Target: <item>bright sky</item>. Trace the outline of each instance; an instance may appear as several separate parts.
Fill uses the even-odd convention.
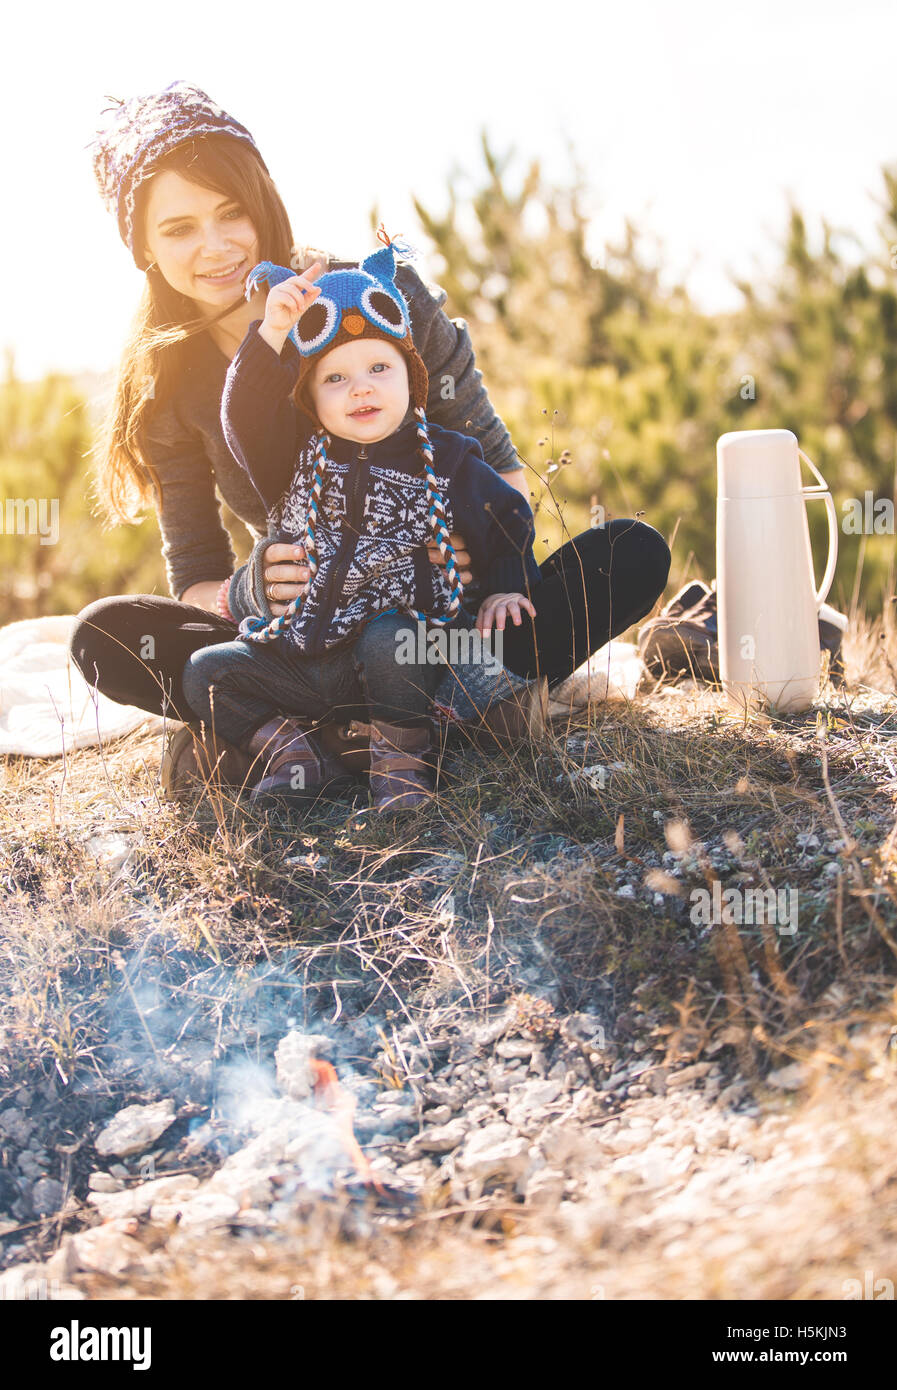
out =
[[[411,204],[412,193],[429,209],[445,210],[447,176],[456,168],[477,188],[482,176],[481,128],[498,154],[515,149],[509,175],[520,178],[534,156],[551,182],[569,184],[568,138],[588,180],[594,255],[620,232],[626,216],[659,239],[667,282],[683,278],[699,303],[712,311],[738,305],[727,271],[750,277],[773,262],[791,194],[817,234],[821,217],[857,236],[870,251],[880,244],[881,165],[897,163],[893,89],[897,6],[882,0],[765,0],[725,5],[724,0],[551,0],[424,0],[394,5],[350,0],[313,7],[276,1],[239,7],[159,0],[147,5],[82,0],[61,6],[17,3],[3,21],[4,75],[0,88],[0,119],[4,133],[0,346],[14,346],[18,373],[29,379],[48,369],[103,371],[115,363],[142,281],[98,195],[87,150],[108,94],[121,98],[159,90],[179,78],[199,85],[252,131],[285,201],[298,243],[320,244],[353,259],[371,248],[368,211],[376,200],[388,228],[425,247]],[[434,277],[438,265],[422,256],[421,272]]]

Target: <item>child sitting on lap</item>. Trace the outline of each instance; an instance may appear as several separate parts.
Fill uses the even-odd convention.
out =
[[[431,799],[434,789],[432,698],[444,666],[408,659],[409,618],[448,628],[476,628],[482,637],[536,612],[528,595],[541,578],[532,550],[534,520],[525,500],[486,464],[478,440],[426,422],[427,371],[413,344],[407,305],[395,282],[395,246],[389,241],[359,268],[329,272],[316,281],[264,262],[248,276],[246,295],[269,283],[264,320],[251,326],[229,369],[222,405],[225,438],[264,502],[277,534],[268,538],[304,545],[311,580],[279,619],[243,619],[237,640],[196,650],[184,666],[184,690],[191,705],[219,735],[267,762],[252,799],[267,793],[313,795],[347,781],[343,767],[306,725],[342,712],[369,724],[371,797],[376,810],[414,808]],[[452,528],[465,534],[475,572],[483,576],[486,597],[475,619],[462,605],[463,591],[449,538]],[[435,536],[446,561],[446,570],[430,562],[426,544]]]

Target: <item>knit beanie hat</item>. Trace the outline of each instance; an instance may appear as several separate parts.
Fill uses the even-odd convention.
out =
[[[318,422],[310,389],[312,374],[320,358],[341,345],[363,339],[379,339],[392,343],[404,354],[408,371],[411,407],[427,410],[428,372],[414,345],[407,303],[395,280],[397,264],[396,251],[411,254],[409,247],[395,238],[389,238],[382,225],[377,234],[384,246],[367,257],[358,269],[342,269],[328,272],[314,280],[321,293],[306,309],[289,335],[302,359],[292,399],[314,424]],[[247,300],[261,285],[271,288],[297,272],[262,261],[248,275],[245,292]]]
[[[120,235],[132,254],[138,269],[147,269],[147,264],[141,250],[134,245],[134,215],[136,190],[153,173],[155,164],[179,145],[198,136],[221,133],[249,142],[266,174],[268,169],[249,131],[215,103],[199,88],[178,79],[161,92],[126,100],[107,98],[117,104],[101,113],[110,116],[86,148],[92,153],[93,166],[101,196],[108,210],[117,218]]]

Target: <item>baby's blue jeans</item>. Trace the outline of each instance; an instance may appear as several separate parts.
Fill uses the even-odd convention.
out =
[[[446,664],[400,660],[400,635],[415,624],[407,615],[388,614],[371,621],[352,643],[321,655],[308,656],[283,637],[265,645],[240,639],[197,649],[189,656],[183,671],[183,689],[191,708],[224,740],[238,745],[246,743],[253,732],[275,715],[293,715],[316,721],[378,718],[390,723],[420,724],[429,716],[437,686],[446,673]]]

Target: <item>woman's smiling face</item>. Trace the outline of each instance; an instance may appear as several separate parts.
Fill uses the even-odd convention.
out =
[[[147,259],[154,263],[172,288],[197,302],[200,309],[214,314],[239,297],[247,273],[259,260],[259,243],[255,227],[241,206],[226,195],[191,182],[173,170],[163,170],[150,180],[145,213],[145,242]]]

